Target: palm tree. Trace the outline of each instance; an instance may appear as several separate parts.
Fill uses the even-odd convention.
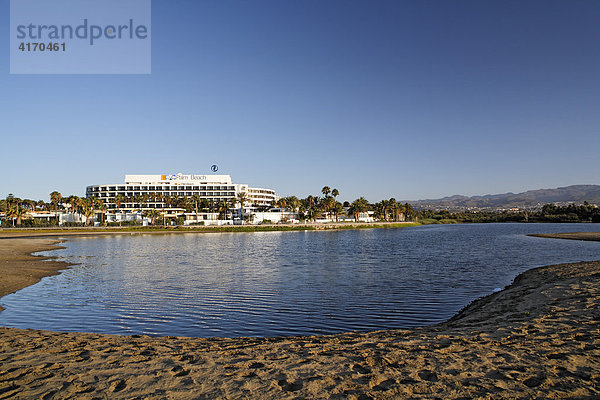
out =
[[[276,202],[275,203],[276,206],[283,209],[287,207],[287,199],[283,197]]]
[[[293,211],[296,212],[298,209],[300,205],[300,200],[295,196],[289,196],[287,197],[286,198],[286,203],[288,207],[289,208]]]
[[[237,194],[237,200],[239,201],[240,205],[240,217],[243,222],[244,214],[244,205],[247,200],[248,202],[248,196],[246,192],[241,192]]]
[[[179,196],[175,194],[169,197],[170,201],[170,208],[177,208],[179,205],[181,200]]]
[[[180,203],[181,207],[185,209],[186,212],[190,212],[194,209],[193,200],[190,198],[186,196],[185,196],[180,199]]]
[[[339,202],[336,201],[334,206],[332,210],[333,215],[335,215],[336,221],[337,222],[339,222],[339,215],[341,215],[345,213],[345,211],[343,205]]]
[[[80,199],[78,196],[72,195],[68,197],[67,202],[70,206],[70,211],[73,215],[73,219],[74,221],[78,219],[77,214],[79,210],[80,204]]]
[[[134,195],[132,198],[133,202],[135,203],[134,206],[134,208],[137,203],[137,207],[140,213],[141,214],[143,206],[143,196],[141,195]]]
[[[314,221],[312,222],[316,222],[316,220],[319,216],[321,213],[318,207],[317,206],[313,206],[307,211],[308,217]]]
[[[94,208],[100,212],[101,223],[104,224],[104,218],[107,207],[102,199],[94,197],[92,200]]]
[[[217,209],[219,213],[219,219],[227,219],[227,214],[229,213],[230,207],[229,203],[226,201],[219,201],[217,205]]]
[[[404,207],[401,202],[397,202],[394,197],[389,200],[391,211],[392,209],[393,216],[393,220],[396,221],[401,221],[403,218],[404,211]]]
[[[325,197],[322,202],[323,207],[326,213],[327,218],[328,217],[331,217],[331,212],[336,203],[333,197]]]
[[[390,210],[390,202],[386,200],[382,200],[380,203],[381,205],[381,210],[383,214],[383,217],[384,221],[388,221],[388,213]]]
[[[165,207],[170,209],[172,204],[173,204],[173,197],[172,197],[169,195],[165,195],[163,196],[163,200]]]
[[[197,194],[193,194],[191,200],[193,201],[195,209],[195,217],[197,223],[198,221],[198,211],[199,205],[202,201],[203,200],[201,196]]]
[[[58,210],[59,205],[62,203],[62,198],[63,200],[61,193],[60,193],[56,191],[52,191],[54,192],[50,193],[50,198],[52,206],[52,208],[54,211]]]
[[[403,209],[406,219],[410,220],[409,221],[414,219],[416,222],[418,219],[417,212],[415,211],[409,203],[405,203],[403,207]]]
[[[147,207],[148,204],[153,196],[154,195],[147,194],[149,193],[145,193],[141,195],[141,201],[142,207]]]
[[[117,194],[112,200],[112,201],[115,205],[116,209],[115,212],[115,217],[116,215],[116,211],[121,209],[120,208],[121,204],[122,204],[126,201],[126,197],[122,194]],[[122,222],[120,218],[119,222],[119,226],[122,226]]]
[[[129,204],[131,204],[131,208],[133,212],[134,204],[134,196],[132,195],[130,196],[126,196],[125,203],[125,209],[127,209]]]
[[[209,200],[205,198],[203,198],[200,200],[200,204],[199,206],[200,210],[207,212],[209,211]]]
[[[126,201],[126,197],[122,194],[118,194],[112,199],[112,203],[115,204],[116,208],[116,209],[120,209],[121,204],[122,204]]]
[[[95,204],[93,200],[94,199],[89,198],[87,199],[82,199],[83,209],[84,214],[86,218],[85,223],[86,226],[88,226],[89,220],[94,216],[95,212]]]
[[[164,199],[164,195],[162,193],[159,193],[155,194],[155,201],[159,203],[163,203]]]
[[[329,197],[328,196],[331,191],[331,190],[328,186],[324,186],[321,191],[324,195],[325,197]]]
[[[368,211],[369,207],[369,203],[368,202],[364,197],[359,197],[361,198],[357,199],[350,205],[349,212],[350,213],[354,216],[355,222],[358,222],[359,216],[360,214],[365,212]]]
[[[152,208],[153,209],[146,210],[144,213],[145,217],[150,218],[152,226],[153,225],[154,225],[157,219],[161,217],[162,215],[163,214],[156,209]]]
[[[50,207],[50,205],[43,200],[38,200],[36,203],[36,208],[37,208],[43,211],[49,211]]]
[[[36,201],[29,199],[24,199],[21,204],[22,204],[22,206],[26,208],[30,211],[35,211],[37,203]]]
[[[331,192],[331,194],[334,198],[335,199],[336,199],[338,195],[339,197],[339,193],[338,189],[334,188]]]
[[[12,218],[13,220],[13,227],[15,223],[15,218],[16,220],[16,224],[17,226],[21,225],[21,221],[24,216],[26,215],[27,211],[21,204],[20,199],[15,199],[20,201],[18,201],[12,202],[11,207],[7,210],[6,217],[8,218]]]
[[[217,205],[213,199],[207,199],[207,209],[209,213],[212,213],[217,212],[218,207],[217,206]]]

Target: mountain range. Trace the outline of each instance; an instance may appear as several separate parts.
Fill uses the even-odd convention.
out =
[[[570,202],[579,203],[586,201],[592,204],[600,204],[600,185],[573,185],[551,189],[545,189],[531,190],[516,194],[511,192],[502,194],[475,196],[470,197],[459,195],[450,196],[438,199],[431,199],[412,201],[407,202],[417,208],[447,209],[474,208],[529,208],[539,206],[550,203],[566,203]]]

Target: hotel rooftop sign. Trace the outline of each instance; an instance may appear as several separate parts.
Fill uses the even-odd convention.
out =
[[[125,182],[128,183],[150,184],[155,183],[201,183],[205,182],[210,183],[216,183],[231,184],[231,179],[230,175],[207,175],[185,174],[178,173],[178,174],[148,175],[125,175]]]

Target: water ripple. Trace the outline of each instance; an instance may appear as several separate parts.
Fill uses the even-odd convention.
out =
[[[589,224],[475,224],[458,226],[428,226],[413,228],[326,232],[269,232],[249,234],[167,235],[118,236],[94,238],[70,238],[65,248],[51,253],[67,261],[79,264],[59,275],[45,278],[41,282],[1,299],[0,304],[7,309],[0,314],[0,325],[12,327],[108,333],[212,337],[305,335],[422,326],[446,320],[471,301],[507,285],[518,273],[535,266],[600,258],[600,243],[564,241],[526,237],[525,233],[547,233],[563,231],[597,231],[599,227]]]

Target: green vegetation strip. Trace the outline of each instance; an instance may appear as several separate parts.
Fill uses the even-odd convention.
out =
[[[306,225],[262,225],[252,226],[244,225],[240,226],[236,225],[218,226],[195,226],[191,227],[177,226],[173,227],[155,226],[148,226],[144,227],[136,226],[131,227],[87,228],[42,229],[6,229],[0,230],[0,236],[15,234],[16,233],[27,235],[30,234],[35,236],[40,235],[73,234],[82,233],[86,234],[101,233],[176,233],[199,232],[257,232],[280,231],[334,230],[361,229],[386,228],[402,228],[422,225],[419,223],[366,223],[364,224],[338,224],[333,225],[326,224],[320,225],[316,224]]]

